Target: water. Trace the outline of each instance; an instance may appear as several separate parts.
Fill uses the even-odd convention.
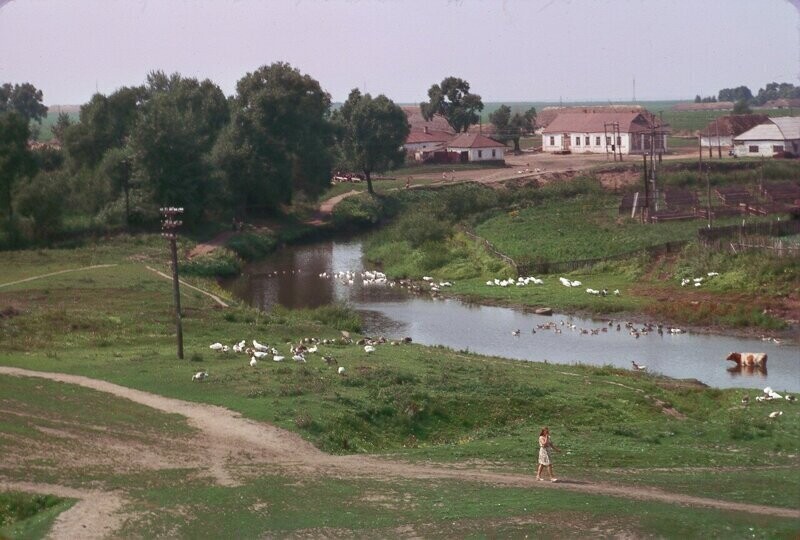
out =
[[[686,333],[660,336],[655,332],[635,338],[622,326],[620,331],[606,321],[586,319],[557,314],[551,317],[537,315],[520,309],[466,304],[459,301],[412,294],[401,288],[376,285],[363,286],[358,276],[352,285],[341,279],[321,278],[319,274],[363,270],[361,241],[333,241],[314,245],[286,248],[263,262],[249,265],[242,276],[227,285],[235,295],[262,309],[278,304],[291,308],[320,306],[335,301],[346,302],[363,315],[365,335],[394,337],[410,336],[415,342],[430,345],[443,345],[455,349],[522,360],[572,364],[610,365],[630,369],[632,360],[646,366],[648,370],[676,378],[695,378],[711,386],[724,388],[735,387],[758,388],[770,386],[777,390],[800,391],[800,346],[777,345],[756,339]],[[736,371],[725,358],[732,351],[765,352],[769,358],[767,370]],[[562,333],[535,328],[553,321]],[[603,329],[596,335],[580,333],[580,329]],[[520,336],[511,335],[514,329],[520,329]],[[568,324],[574,324],[577,330],[570,330]]]

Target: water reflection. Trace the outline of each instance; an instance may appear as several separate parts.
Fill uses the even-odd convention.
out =
[[[754,387],[767,384],[777,389],[800,391],[800,346],[782,346],[754,339],[692,334],[658,335],[655,331],[635,339],[622,325],[621,332],[607,322],[556,314],[550,317],[510,308],[472,304],[411,294],[400,287],[378,286],[363,286],[357,273],[363,270],[361,242],[332,242],[284,249],[262,262],[248,266],[245,274],[226,286],[237,296],[266,311],[276,304],[292,308],[320,306],[334,301],[347,302],[362,314],[365,333],[396,338],[410,336],[415,342],[522,360],[547,361],[568,364],[612,365],[628,369],[632,361],[648,367],[648,372],[679,378],[695,378],[709,385],[720,387]],[[770,370],[749,366],[729,368],[726,359],[731,351],[757,351],[767,353],[770,359]],[[337,272],[357,272],[352,278],[332,278]],[[537,326],[552,323],[549,329],[532,332]],[[511,336],[511,331],[520,328],[520,337]],[[607,328],[592,336],[590,329]]]

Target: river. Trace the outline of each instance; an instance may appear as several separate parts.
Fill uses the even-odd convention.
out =
[[[365,335],[395,337],[410,336],[416,343],[447,346],[454,349],[527,361],[543,361],[565,364],[611,365],[631,369],[631,361],[647,366],[647,371],[677,378],[694,378],[712,387],[773,388],[778,391],[800,391],[800,346],[777,344],[759,339],[689,333],[660,335],[655,331],[635,339],[625,327],[625,321],[592,320],[561,314],[542,316],[520,309],[469,304],[453,299],[436,299],[385,285],[364,285],[357,275],[349,285],[348,280],[329,277],[338,272],[360,272],[364,270],[361,240],[348,240],[285,248],[263,261],[248,265],[243,274],[226,285],[233,294],[254,306],[266,310],[277,303],[290,308],[315,307],[336,301],[347,303],[362,314]],[[769,358],[767,370],[736,371],[725,358],[732,351],[766,352]],[[558,330],[536,328],[553,322]],[[596,336],[581,330],[599,330]],[[520,330],[519,336],[511,335],[516,328]]]

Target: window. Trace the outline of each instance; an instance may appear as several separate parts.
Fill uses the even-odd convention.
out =
[[[757,153],[759,152],[759,148],[758,145],[749,145],[748,148],[748,152],[751,153]]]
[[[782,145],[773,145],[773,152],[777,153],[779,152],[783,152],[784,150],[784,146]]]
[[[492,151],[492,157],[496,157],[496,151],[494,148]]]
[[[601,142],[601,138],[598,136],[596,138],[595,144],[596,146],[600,146]]]
[[[482,158],[482,150],[478,150],[478,158]]]
[[[576,137],[575,140],[575,144],[576,146],[580,146],[580,137]]]
[[[555,138],[554,136],[550,136],[550,146],[555,145]]]
[[[617,136],[617,146],[622,146],[622,141],[621,136]]]
[[[607,146],[612,144],[610,136],[606,136],[606,144]]]
[[[585,138],[585,145],[589,146],[590,144],[590,138],[591,137],[587,136]]]

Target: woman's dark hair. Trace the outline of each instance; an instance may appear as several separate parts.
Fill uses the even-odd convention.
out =
[[[546,427],[545,427],[541,430],[540,435],[541,436],[542,436],[548,433],[549,433],[549,429]]]

